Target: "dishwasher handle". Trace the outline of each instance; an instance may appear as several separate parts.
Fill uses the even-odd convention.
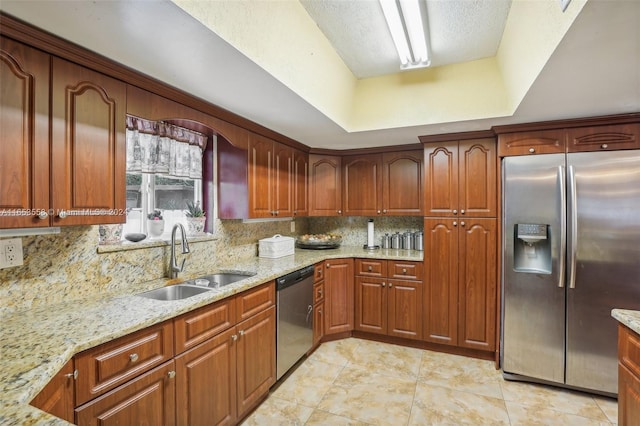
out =
[[[304,280],[314,276],[315,267],[312,265],[280,277],[276,279],[276,290],[279,291],[296,284]]]
[[[308,307],[306,319],[306,324],[310,324],[310,319],[313,311],[313,307],[312,305],[308,305]]]

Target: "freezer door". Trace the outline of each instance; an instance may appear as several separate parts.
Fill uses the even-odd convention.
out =
[[[504,158],[503,163],[503,288],[502,363],[504,372],[560,383],[564,382],[565,316],[565,297],[563,265],[564,205],[562,201],[564,194],[564,174],[565,154],[549,154],[542,155]],[[547,272],[538,271],[534,268],[516,268],[517,257],[522,255],[522,246],[519,254],[514,250],[515,244],[521,244],[517,238],[517,224],[543,224],[547,226],[551,262]],[[537,254],[529,251],[526,255],[532,258]]]
[[[624,151],[568,154],[567,158],[568,174],[568,237],[567,354],[566,381],[568,385],[615,394],[617,390],[617,322],[610,316],[613,308],[640,310],[640,150],[628,150]]]

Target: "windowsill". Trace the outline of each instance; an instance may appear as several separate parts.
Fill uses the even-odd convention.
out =
[[[164,239],[151,239],[147,238],[138,242],[132,242],[124,240],[118,243],[101,245],[97,245],[97,253],[107,253],[132,250],[169,246],[171,242],[170,238]],[[213,241],[217,239],[213,234],[204,233],[200,234],[187,236],[187,240],[189,243],[194,242]],[[179,245],[180,239],[175,239]]]

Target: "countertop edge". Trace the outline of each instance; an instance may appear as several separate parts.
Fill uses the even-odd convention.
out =
[[[621,309],[613,309],[611,314],[613,318],[614,318],[627,327],[636,333],[640,335],[640,311]]]

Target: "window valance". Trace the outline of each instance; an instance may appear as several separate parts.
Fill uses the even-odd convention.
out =
[[[195,179],[202,179],[202,157],[207,141],[207,135],[161,121],[153,121],[128,115],[126,126],[127,164],[127,172],[157,173],[177,177],[187,177]]]

